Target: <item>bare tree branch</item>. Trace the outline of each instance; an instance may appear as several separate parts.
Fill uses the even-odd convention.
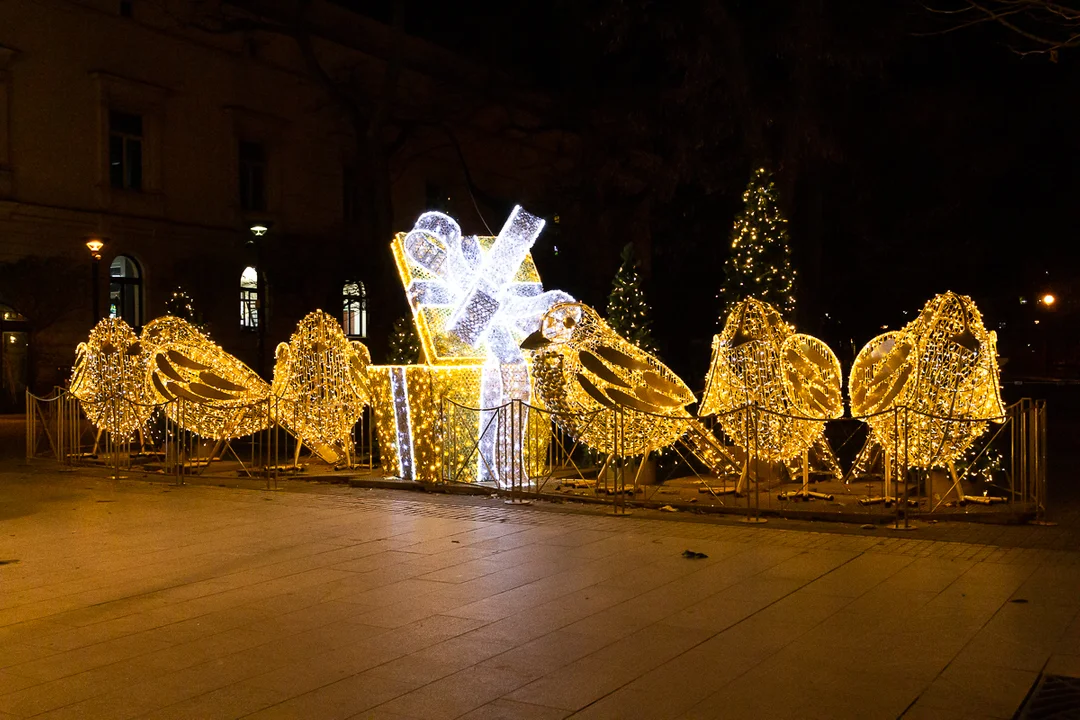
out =
[[[1059,51],[1080,46],[1080,3],[1049,0],[963,0],[964,6],[952,9],[924,6],[929,11],[936,14],[952,16],[974,14],[974,18],[927,35],[940,35],[988,23],[1000,25],[1014,35],[1027,41],[1032,47],[1013,47],[1018,54],[1047,54],[1052,61],[1056,61]]]

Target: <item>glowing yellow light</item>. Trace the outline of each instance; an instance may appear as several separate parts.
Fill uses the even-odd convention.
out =
[[[316,310],[303,318],[288,343],[282,343],[277,347],[273,381],[271,390],[274,418],[329,462],[335,463],[344,458],[350,463],[353,452],[352,431],[371,399],[367,370],[370,363],[370,353],[362,343],[348,340],[340,324],[322,310]]]
[[[822,437],[826,420],[840,417],[843,412],[841,389],[842,378],[839,361],[825,343],[809,335],[795,333],[770,304],[750,298],[735,305],[729,314],[722,332],[714,337],[712,360],[699,415],[715,415],[724,431],[740,447],[768,461],[784,461],[805,452]]]
[[[1056,298],[1053,294],[1049,293],[1045,293],[1040,299],[1041,303],[1047,306],[1051,306],[1055,304]]]
[[[534,349],[532,370],[536,391],[546,407],[555,413],[554,421],[577,440],[602,452],[631,458],[673,444],[696,423],[684,407],[696,399],[682,380],[656,359],[613,331],[592,308],[581,303],[562,303],[551,308],[542,319],[540,333],[545,344]]]
[[[95,427],[110,433],[120,439],[128,439],[144,428],[154,410],[155,401],[146,384],[148,354],[133,331],[121,318],[105,318],[92,329],[87,341],[78,345],[69,390],[79,401],[86,416]]]
[[[149,356],[146,383],[169,419],[184,429],[203,437],[217,440],[234,438],[252,434],[269,426],[271,422],[268,384],[242,362],[228,353],[186,320],[171,316],[162,316],[144,326],[142,338]]]
[[[1004,410],[1000,395],[995,332],[986,330],[980,314],[971,298],[948,292],[931,299],[916,318],[901,329],[877,336],[862,348],[851,370],[849,386],[852,415],[868,423],[873,438],[893,461],[921,468],[945,465],[960,456],[987,428],[987,421],[1003,422]]]
[[[101,239],[97,238],[92,238],[86,242],[86,246],[90,250],[92,257],[96,260],[100,260],[102,256],[100,252],[104,246],[105,242]]]

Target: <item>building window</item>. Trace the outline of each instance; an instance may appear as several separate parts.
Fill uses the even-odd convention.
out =
[[[258,288],[259,282],[259,275],[255,268],[249,266],[243,271],[240,281],[240,319],[241,327],[253,330],[258,329],[259,317]]]
[[[266,157],[265,148],[262,143],[241,141],[239,145],[239,183],[241,208],[246,211],[266,211]]]
[[[351,281],[345,283],[342,293],[343,301],[343,326],[346,334],[351,337],[366,338],[367,320],[366,288],[362,282]]]
[[[109,163],[110,185],[115,188],[129,190],[138,190],[142,189],[143,163],[143,119],[141,115],[114,111],[109,112]]]
[[[120,255],[115,258],[110,266],[110,300],[109,315],[113,318],[121,318],[132,327],[140,327],[142,323],[142,312],[141,299],[142,291],[140,270],[134,259],[125,255]]]

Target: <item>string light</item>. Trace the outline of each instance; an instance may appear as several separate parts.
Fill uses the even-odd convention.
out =
[[[581,303],[560,303],[544,314],[538,335],[526,341],[525,347],[533,349],[533,377],[537,394],[554,414],[555,422],[577,440],[603,453],[631,457],[674,444],[695,422],[684,407],[696,400],[683,381],[658,360],[620,336],[590,307]],[[617,420],[612,409],[622,409],[622,417]]]
[[[342,458],[351,459],[353,451],[352,431],[371,399],[367,371],[370,361],[369,351],[362,343],[348,340],[340,324],[324,311],[317,310],[304,317],[287,343],[281,343],[276,350],[276,361],[271,389],[275,419],[320,454],[328,462],[334,463]]]
[[[711,363],[699,416],[716,415],[723,430],[738,446],[769,462],[784,461],[806,452],[823,437],[825,421],[843,416],[840,363],[829,347],[817,338],[795,332],[772,305],[750,297],[736,304],[728,315],[722,332],[713,338]]]
[[[758,168],[743,194],[744,208],[736,219],[731,235],[731,254],[724,267],[725,280],[718,296],[725,313],[737,302],[752,296],[777,307],[784,316],[791,316],[795,306],[796,272],[792,265],[786,218],[780,214],[774,181],[770,173],[764,168]]]
[[[949,292],[936,296],[925,305],[917,318],[900,329],[877,336],[862,348],[852,368],[849,382],[852,415],[868,423],[873,439],[893,461],[905,461],[909,467],[927,468],[946,465],[961,456],[974,441],[987,431],[987,421],[1002,423],[1005,410],[1001,401],[995,331],[987,331],[972,298]],[[892,410],[906,410],[898,415]]]
[[[249,435],[269,427],[271,419],[267,402],[270,386],[242,362],[224,350],[188,321],[174,316],[162,316],[144,326],[142,337],[149,356],[149,375],[144,381],[170,420],[182,428],[205,438],[223,440]]]
[[[76,349],[76,357],[68,389],[78,400],[88,420],[98,429],[109,433],[118,439],[130,439],[145,428],[153,412],[155,403],[146,385],[148,353],[131,327],[120,318],[104,318],[93,328],[86,342],[79,344]]]
[[[615,276],[607,307],[607,321],[615,332],[646,352],[656,354],[656,348],[651,333],[650,307],[645,300],[638,264],[634,256],[633,244],[629,243],[622,249],[621,264]]]
[[[477,426],[452,430],[463,433],[460,446],[478,443],[478,452],[467,473],[467,478],[501,483],[518,472],[505,464],[523,455],[522,445],[548,442],[546,433],[525,439],[529,425],[527,408],[513,415],[518,427],[511,433],[482,432],[478,428],[490,428],[496,409],[513,400],[528,401],[532,395],[527,362],[518,345],[537,326],[541,315],[553,304],[573,298],[559,291],[544,291],[530,251],[545,223],[516,206],[497,237],[463,236],[456,220],[441,212],[422,213],[410,232],[397,234],[390,247],[412,310],[423,357],[425,371],[405,367],[400,374],[377,369],[380,380],[373,387],[380,440],[404,445],[393,450],[399,471],[426,480],[436,479],[424,461],[416,461],[411,468],[401,458],[431,452],[434,438],[424,423],[442,399],[449,398],[462,405],[479,409]],[[507,446],[511,435],[519,447]],[[416,409],[405,413],[400,404]],[[407,438],[400,427],[407,426]]]

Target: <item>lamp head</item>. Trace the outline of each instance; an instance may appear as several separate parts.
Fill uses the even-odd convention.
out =
[[[90,250],[92,258],[95,260],[101,260],[101,251],[105,244],[105,240],[96,237],[86,241],[86,247]]]

